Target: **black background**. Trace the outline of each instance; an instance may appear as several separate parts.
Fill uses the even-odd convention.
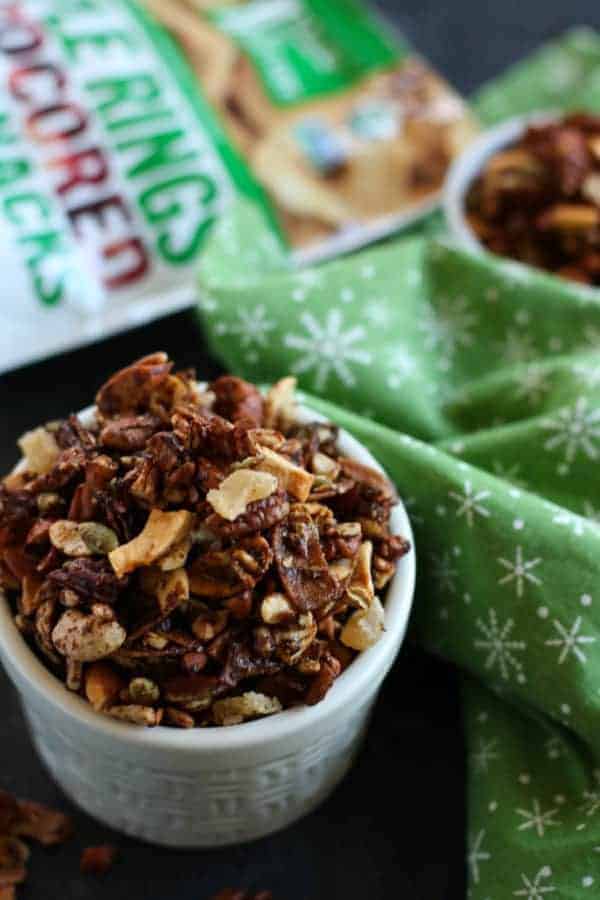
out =
[[[22,900],[94,900],[108,896],[113,900],[206,900],[221,887],[270,888],[277,900],[453,900],[464,897],[464,763],[456,676],[450,668],[429,659],[414,648],[405,647],[379,702],[365,747],[356,766],[326,805],[287,831],[252,845],[209,852],[176,852],[155,848],[115,835],[72,808],[40,767],[32,749],[11,687],[0,671],[0,787],[71,810],[78,826],[74,841],[54,853],[35,850]],[[600,25],[599,0],[451,0],[445,3],[434,0],[384,0],[380,3],[412,43],[466,94],[550,37],[573,25]],[[203,349],[202,338],[192,314],[184,313],[68,355],[21,370],[0,379],[0,472],[15,462],[14,440],[29,426],[85,406],[106,375],[132,359],[157,349],[165,349],[180,365],[195,365],[201,378],[220,371]],[[120,849],[119,862],[102,882],[78,875],[78,858],[83,845],[113,841]]]

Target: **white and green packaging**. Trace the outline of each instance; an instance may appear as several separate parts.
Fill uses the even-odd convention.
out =
[[[260,207],[266,223],[300,263],[345,251],[385,234],[430,209],[449,161],[472,132],[472,122],[461,100],[376,19],[351,0],[255,0],[236,4],[204,0],[149,0],[152,13],[131,0],[0,0],[0,372],[195,304],[195,279],[204,239],[218,216],[236,196],[243,195]]]

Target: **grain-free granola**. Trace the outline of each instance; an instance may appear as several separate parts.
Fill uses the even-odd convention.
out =
[[[600,285],[600,116],[578,111],[561,119],[529,127],[518,142],[492,156],[470,189],[467,199],[468,220],[480,241],[492,251],[553,272],[557,275],[591,285]]]
[[[0,581],[14,606],[16,625],[70,690],[84,696],[97,711],[136,725],[186,727],[235,724],[299,704],[317,704],[356,655],[376,642],[383,631],[384,611],[378,596],[392,578],[398,559],[410,549],[407,540],[390,532],[390,513],[397,496],[385,476],[339,453],[333,424],[299,424],[294,421],[293,379],[283,379],[265,396],[253,385],[233,376],[223,376],[200,390],[191,372],[175,372],[165,354],[155,353],[114,374],[98,392],[95,422],[86,426],[75,416],[32,430],[20,440],[24,461],[0,486]]]

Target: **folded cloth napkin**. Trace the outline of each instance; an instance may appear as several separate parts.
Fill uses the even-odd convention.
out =
[[[217,227],[202,266],[202,318],[213,349],[232,370],[255,380],[270,380],[291,371],[314,396],[309,402],[352,432],[370,448],[394,478],[410,513],[416,536],[419,576],[413,622],[423,646],[458,665],[464,673],[464,717],[469,752],[469,897],[478,900],[600,897],[600,491],[595,480],[600,466],[600,293],[488,255],[473,255],[441,241],[414,235],[313,269],[291,271],[284,255],[247,207],[240,207]],[[578,29],[557,41],[480,93],[476,106],[485,121],[532,109],[583,105],[600,109],[600,36]]]

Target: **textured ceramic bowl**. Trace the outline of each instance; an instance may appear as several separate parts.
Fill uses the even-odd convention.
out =
[[[468,249],[483,251],[483,246],[469,224],[465,213],[467,196],[470,186],[480,173],[491,156],[516,142],[522,135],[529,125],[546,123],[556,119],[558,113],[546,112],[513,118],[485,132],[470,144],[451,166],[447,176],[443,193],[442,204],[447,224],[453,238]]]
[[[291,824],[323,801],[349,769],[363,737],[376,695],[401,646],[412,603],[415,574],[415,554],[413,550],[402,559],[387,592],[385,607],[386,631],[378,643],[355,659],[319,705],[287,710],[269,718],[224,728],[184,730],[163,727],[143,729],[97,714],[84,700],[68,691],[34,655],[16,628],[5,597],[0,592],[0,657],[19,694],[36,748],[54,779],[79,806],[96,818],[122,832],[158,844],[179,847],[214,847],[257,839]],[[347,456],[380,469],[368,451],[348,434],[342,431],[338,445]],[[410,524],[401,502],[392,511],[392,530],[413,541]],[[314,422],[321,417],[302,408],[299,419]],[[94,412],[86,409],[80,416],[87,422]]]

